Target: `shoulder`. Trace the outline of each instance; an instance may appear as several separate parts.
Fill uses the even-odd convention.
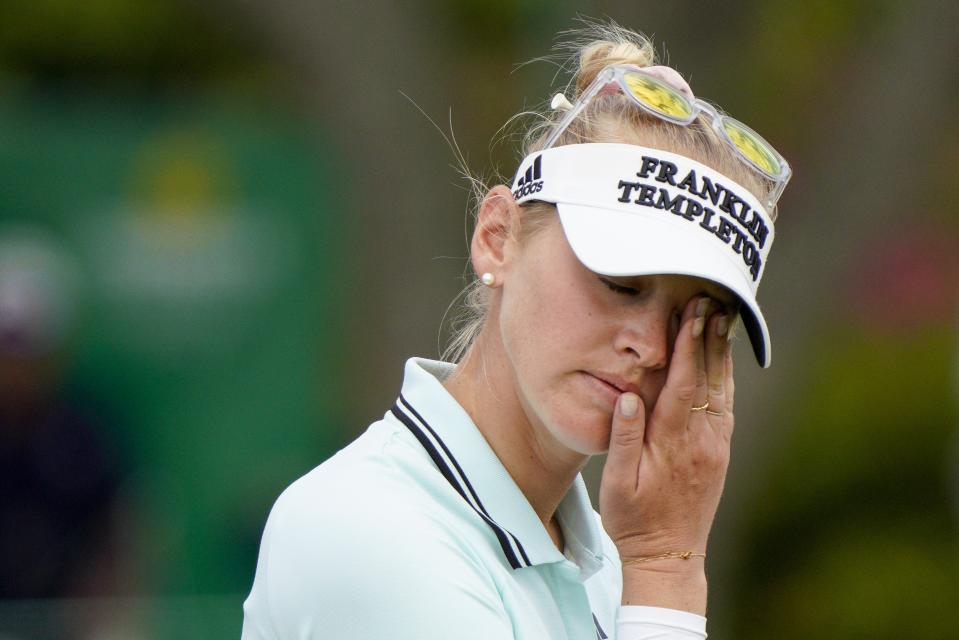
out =
[[[363,436],[333,458],[292,484],[277,500],[271,512],[262,541],[258,573],[264,577],[253,589],[265,590],[271,618],[278,630],[311,620],[333,636],[337,632],[385,634],[389,624],[416,630],[415,616],[431,618],[436,628],[458,624],[452,617],[457,609],[489,622],[506,620],[496,587],[483,558],[470,543],[469,532],[461,527],[458,519],[417,475],[430,473],[403,435],[377,423]]]
[[[296,481],[279,496],[270,514],[267,525],[273,537],[282,539],[285,547],[310,556],[325,555],[334,547],[370,555],[387,544],[421,542],[408,550],[412,551],[442,538],[457,537],[454,518],[444,511],[436,493],[445,491],[445,487],[430,476],[439,475],[434,469],[428,468],[429,459],[417,460],[418,453],[402,440],[403,434],[388,435],[384,438],[363,438]]]
[[[278,497],[271,511],[267,524],[274,536],[281,535],[287,544],[301,543],[315,553],[318,542],[354,545],[386,535],[392,539],[404,535],[419,536],[435,529],[424,516],[437,507],[434,493],[443,488],[433,477],[438,475],[427,456],[411,443],[409,435],[388,419],[373,424],[363,435],[328,460],[294,482]]]
[[[287,544],[301,543],[315,554],[319,542],[355,547],[365,542],[411,538],[425,542],[446,537],[460,538],[457,516],[466,505],[445,480],[423,449],[403,427],[387,419],[375,423],[351,444],[289,486],[275,502],[267,524],[274,536],[282,536]]]

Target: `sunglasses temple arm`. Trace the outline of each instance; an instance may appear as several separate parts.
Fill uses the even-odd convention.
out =
[[[780,159],[784,167],[784,176],[781,180],[777,181],[773,190],[769,195],[766,203],[767,209],[770,213],[774,210],[792,175],[791,167],[786,163],[784,159]]]
[[[565,113],[563,117],[552,130],[543,147],[543,150],[551,148],[563,133],[581,112],[585,109],[588,104],[612,78],[613,73],[608,72],[600,74],[575,103],[574,107]]]

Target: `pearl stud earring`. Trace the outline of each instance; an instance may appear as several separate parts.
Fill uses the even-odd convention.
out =
[[[482,283],[487,286],[492,286],[495,281],[495,277],[491,272],[486,272],[482,274],[481,279]]]

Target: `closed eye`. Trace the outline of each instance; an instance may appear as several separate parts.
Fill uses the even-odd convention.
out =
[[[634,296],[639,294],[639,290],[634,288],[620,285],[603,277],[599,277],[599,280],[611,290],[624,295]]]

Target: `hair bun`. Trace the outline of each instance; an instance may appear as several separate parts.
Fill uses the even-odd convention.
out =
[[[611,64],[630,64],[640,67],[652,66],[655,62],[655,52],[651,43],[645,37],[618,28],[615,32],[603,35],[613,36],[608,39],[594,40],[581,49],[579,68],[575,81],[575,95],[579,96],[592,82],[603,68]]]

